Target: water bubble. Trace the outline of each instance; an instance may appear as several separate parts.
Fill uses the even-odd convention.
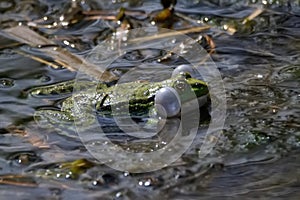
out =
[[[18,153],[17,153],[9,157],[11,158],[8,159],[12,160],[12,164],[17,166],[24,165],[29,165],[34,162],[39,161],[39,158],[35,153],[31,152],[20,152]]]
[[[166,88],[162,88],[156,93],[155,98],[155,106],[159,115],[165,117],[165,118],[169,117],[173,117],[179,114],[180,112],[181,107],[179,97],[176,90],[174,88],[168,87],[164,87]]]
[[[1,78],[0,81],[0,88],[9,88],[14,86],[14,80],[7,78]]]
[[[152,180],[148,178],[149,179],[141,180],[140,180],[138,184],[141,186],[143,186],[148,187],[152,185]]]

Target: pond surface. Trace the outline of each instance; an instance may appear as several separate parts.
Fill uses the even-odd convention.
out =
[[[137,174],[118,171],[96,161],[87,151],[80,140],[58,134],[57,130],[40,127],[33,119],[34,112],[41,108],[54,108],[65,96],[41,98],[30,95],[28,91],[37,86],[46,85],[74,79],[77,73],[62,67],[55,69],[47,64],[31,59],[30,56],[40,57],[50,62],[54,61],[41,53],[39,48],[17,43],[3,36],[2,30],[19,24],[35,26],[33,29],[73,53],[85,57],[94,48],[113,33],[118,24],[107,17],[116,15],[122,6],[136,12],[132,20],[136,26],[149,26],[150,20],[145,14],[152,14],[162,9],[159,1],[74,1],[16,0],[12,1],[0,0],[0,20],[1,24],[0,49],[0,191],[0,199],[182,199],[284,199],[299,199],[300,195],[300,123],[300,1],[249,1],[223,1],[219,0],[203,1],[178,1],[174,11],[185,16],[187,20],[180,18],[173,25],[173,29],[192,27],[199,20],[213,27],[202,34],[210,36],[216,46],[215,51],[211,56],[222,76],[226,90],[227,102],[227,114],[222,133],[212,151],[204,158],[200,156],[202,134],[207,128],[207,123],[201,124],[193,144],[181,158],[169,166],[153,172]],[[121,75],[143,63],[157,64],[157,59],[164,56],[164,52],[150,49],[131,53],[119,60],[113,68]],[[241,22],[257,8],[265,8],[264,12],[245,24]],[[232,35],[224,29],[233,25],[237,31]],[[67,25],[59,22],[61,16],[70,17]],[[95,13],[98,18],[88,18],[91,10],[104,11]],[[179,61],[172,58],[166,64],[176,65]],[[199,38],[199,33],[192,33],[190,37]],[[202,45],[207,48],[208,42],[203,39]],[[116,136],[117,140],[122,140],[121,136]],[[69,163],[79,159],[78,163]],[[27,55],[17,53],[21,51]]]

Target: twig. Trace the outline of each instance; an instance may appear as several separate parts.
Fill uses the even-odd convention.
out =
[[[4,36],[19,42],[22,43],[24,43],[34,47],[46,45],[55,45],[55,43],[34,31],[25,26],[18,26],[14,27],[6,29],[3,30],[4,34],[3,33]]]
[[[181,13],[176,12],[175,15],[180,18],[181,18],[186,21],[195,25],[199,26],[201,23],[201,25],[205,25],[202,21],[193,19],[192,18]]]
[[[31,55],[21,51],[16,50],[13,52],[15,52],[23,56],[28,57],[36,61],[50,66],[56,69],[60,67],[59,66],[51,62],[45,60],[36,56]]]
[[[5,44],[0,46],[0,49],[12,48],[13,47],[19,46],[21,44],[18,42],[13,42],[15,43]]]
[[[82,58],[60,47],[47,47],[45,48],[39,48],[40,51],[45,53],[49,56],[53,58],[55,61],[68,69],[72,71],[77,71],[81,70],[85,73],[99,80],[109,82],[117,79],[117,77],[112,74],[104,69],[101,68],[100,67],[88,62]],[[25,26],[18,26],[11,28],[3,30],[4,34],[3,35],[7,37],[15,40],[29,45],[35,47],[57,45],[53,41],[48,39],[27,27]],[[45,61],[41,59],[41,60],[33,56],[32,58],[45,64]]]
[[[115,16],[120,12],[118,11],[114,11],[98,10],[92,10],[88,11],[83,11],[82,13],[85,15],[90,16],[94,15],[97,16],[95,15],[101,16],[99,15],[104,16]],[[145,12],[136,10],[131,10],[125,9],[125,11],[124,11],[127,16],[136,16],[136,15],[140,17],[141,16],[146,16],[144,17],[148,16]]]
[[[264,10],[265,9],[257,8],[257,9],[253,11],[255,12],[253,12],[247,17],[243,20],[242,24],[246,24],[247,22],[252,20],[261,14]]]
[[[195,27],[188,29],[183,30],[179,30],[175,32],[170,32],[162,33],[155,35],[143,37],[136,38],[134,39],[130,39],[129,42],[141,42],[154,40],[159,39],[165,38],[167,37],[180,35],[185,34],[198,32],[202,32],[207,30],[210,29],[210,26],[204,26],[200,27]]]
[[[100,20],[98,19],[105,20],[109,20],[113,21],[117,19],[116,18],[115,16],[102,16],[98,15],[96,16],[89,16],[84,18],[84,20]]]
[[[24,182],[26,181],[22,182],[18,181],[18,179],[22,179],[27,178],[27,177],[20,175],[2,175],[4,176],[0,176],[0,184],[5,184],[19,186],[33,187],[37,187],[38,185],[37,183],[31,182]]]

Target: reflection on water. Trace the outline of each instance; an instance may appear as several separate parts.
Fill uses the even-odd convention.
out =
[[[226,1],[212,0],[210,1],[177,1],[176,10],[192,19],[189,23],[206,22],[214,27],[208,31],[216,45],[216,53],[211,56],[219,68],[225,84],[227,96],[227,116],[225,126],[215,148],[205,157],[200,159],[201,147],[207,128],[207,122],[201,123],[196,137],[192,145],[182,157],[168,167],[151,173],[133,174],[117,171],[95,161],[78,139],[60,135],[56,131],[40,128],[33,122],[32,117],[35,110],[41,107],[59,107],[61,102],[56,99],[47,99],[37,98],[28,94],[32,87],[51,84],[75,78],[76,74],[65,69],[55,69],[15,53],[20,49],[32,55],[41,56],[36,48],[20,45],[11,40],[0,37],[0,142],[0,193],[2,198],[23,199],[72,199],[135,199],[139,198],[148,199],[187,199],[250,198],[271,199],[278,198],[299,199],[299,159],[300,133],[299,129],[300,119],[300,44],[299,31],[300,1]],[[114,15],[120,6],[128,7],[137,11],[141,10],[150,13],[161,9],[159,1],[67,1],[22,1],[16,0],[12,1],[0,0],[0,23],[1,29],[14,26],[21,23],[35,26],[41,32],[73,52],[84,56],[96,45],[112,33],[111,28],[116,26],[115,22],[101,19],[82,21],[84,11],[105,9],[109,11],[104,15]],[[139,51],[133,51],[118,59],[110,68],[119,70],[118,74],[123,74],[137,65],[139,70],[155,67],[156,60],[165,53],[151,49],[144,49]],[[248,24],[241,26],[243,19],[253,12],[254,7],[267,8],[264,12]],[[80,158],[86,159],[90,162],[81,161],[81,167],[61,167],[63,162],[76,160]],[[168,70],[184,61],[172,57],[160,64],[169,65]],[[236,34],[230,35],[222,31],[229,26],[236,28]],[[179,18],[174,27],[185,26],[186,22]],[[150,25],[146,22],[140,21],[136,24]],[[125,138],[111,135],[116,140]],[[136,15],[136,20],[145,17]],[[195,38],[199,37],[195,34],[190,34]],[[79,173],[72,177],[70,173]],[[76,16],[74,21],[71,16]]]

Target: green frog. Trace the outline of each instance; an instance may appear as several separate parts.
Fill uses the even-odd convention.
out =
[[[103,83],[96,83],[89,81],[78,81],[74,85],[74,81],[70,81],[47,86],[38,87],[31,90],[30,94],[34,96],[43,97],[53,97],[57,96],[62,97],[70,95],[60,102],[60,106],[56,109],[40,109],[35,112],[34,116],[36,121],[44,126],[54,126],[72,127],[75,120],[77,125],[86,126],[95,120],[95,115],[106,118],[131,116],[129,117],[146,118],[162,115],[167,118],[178,117],[181,111],[180,105],[196,98],[200,98],[199,108],[205,103],[208,98],[208,86],[204,81],[193,78],[187,73],[181,73],[176,76],[160,82],[138,81],[116,84],[110,87]]]

